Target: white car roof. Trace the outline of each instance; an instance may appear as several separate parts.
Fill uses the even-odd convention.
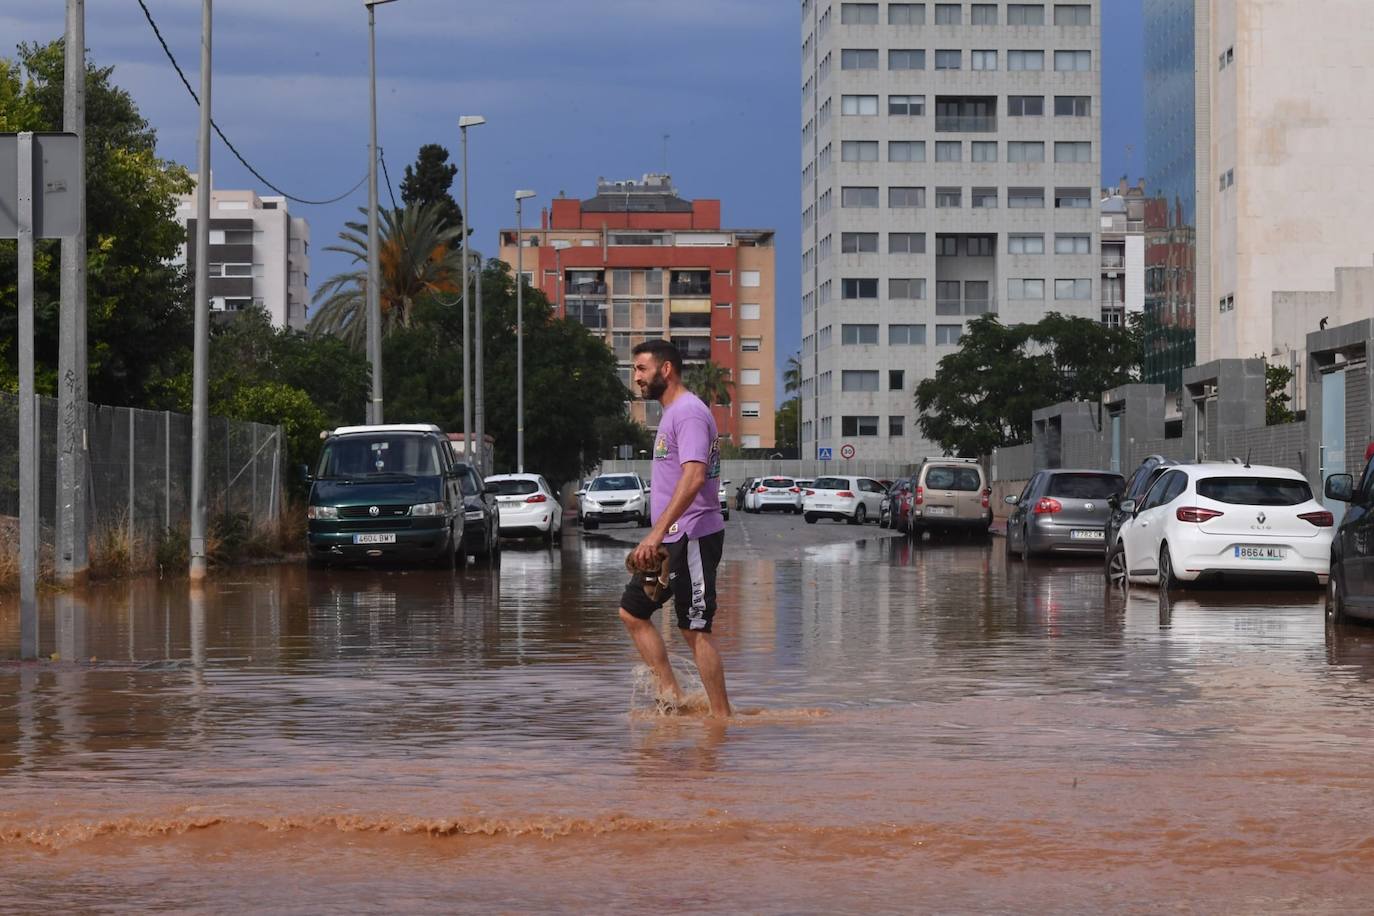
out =
[[[1235,477],[1278,477],[1306,481],[1306,477],[1302,473],[1290,468],[1276,466],[1256,465],[1247,466],[1228,462],[1205,462],[1197,464],[1172,466],[1170,470],[1176,469],[1186,471],[1192,478],[1221,475]]]
[[[485,479],[486,481],[507,480],[524,480],[537,481],[541,479],[540,475],[529,473],[510,473],[506,474],[489,475]]]

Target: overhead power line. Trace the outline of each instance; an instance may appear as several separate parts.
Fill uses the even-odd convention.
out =
[[[247,170],[267,187],[289,200],[306,205],[327,205],[343,200],[352,195],[368,179],[366,174],[353,186],[347,191],[335,197],[322,200],[308,199],[289,194],[271,182],[252,166],[230,141],[213,118],[211,124],[214,130],[226,147]],[[142,11],[162,49],[196,104],[200,104],[199,95],[195,92],[164,38],[144,0],[137,0]]]
[[[381,165],[387,185],[387,189],[392,203],[393,209],[399,210],[400,209],[397,203],[392,184],[386,164],[383,148],[379,147],[378,152]]]

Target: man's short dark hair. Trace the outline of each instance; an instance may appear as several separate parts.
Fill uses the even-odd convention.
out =
[[[658,363],[671,362],[676,373],[681,375],[683,368],[683,361],[679,350],[671,341],[664,339],[650,339],[642,342],[634,347],[632,351],[633,356],[649,353]]]

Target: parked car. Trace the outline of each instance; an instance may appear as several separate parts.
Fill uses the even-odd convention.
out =
[[[747,477],[735,491],[735,509],[738,511],[745,511],[745,504],[747,496],[754,486],[758,478],[754,477]]]
[[[508,538],[541,538],[547,546],[561,540],[561,532],[563,511],[553,490],[542,476],[528,473],[492,475],[486,479],[487,485],[494,488],[499,512],[499,535]]]
[[[760,478],[746,497],[746,511],[759,512],[778,509],[790,513],[797,513],[796,499],[801,492],[793,478],[776,476]]]
[[[453,459],[447,440],[438,426],[432,425],[394,424],[337,428],[327,435],[313,476],[302,466],[308,485],[306,560],[312,565],[349,561],[424,560],[448,566],[461,561],[465,521],[461,466]]]
[[[576,516],[575,520],[577,525],[581,526],[583,521],[582,514],[582,502],[588,488],[594,478],[583,478],[579,483],[574,495],[574,498],[576,502],[575,509]]]
[[[1157,478],[1169,468],[1178,463],[1161,455],[1150,455],[1144,459],[1127,480],[1121,492],[1107,499],[1111,509],[1108,521],[1104,529],[1103,554],[1105,558],[1110,552],[1117,539],[1117,533],[1128,515],[1120,510],[1120,505],[1123,500],[1133,500],[1138,504]]]
[[[1334,474],[1327,479],[1324,489],[1326,498],[1350,504],[1332,540],[1327,600],[1327,612],[1337,623],[1348,617],[1374,620],[1374,529],[1374,462],[1370,462],[1357,482],[1349,474]]]
[[[1171,467],[1154,482],[1142,501],[1124,500],[1120,509],[1128,514],[1106,563],[1107,580],[1118,585],[1128,581],[1156,584],[1164,590],[1204,578],[1299,578],[1327,587],[1334,530],[1332,513],[1315,501],[1307,481],[1299,472],[1285,468],[1217,463]]]
[[[1056,469],[1035,473],[1019,496],[1008,496],[1005,501],[1013,507],[1007,523],[1006,551],[1025,558],[1048,552],[1101,554],[1105,525],[1111,513],[1108,498],[1120,492],[1126,483],[1120,474],[1105,471]]]
[[[907,530],[908,520],[915,483],[913,476],[897,479],[889,489],[881,510],[886,519],[886,527],[905,533]]]
[[[719,484],[719,489],[718,493],[723,519],[728,521],[730,515],[729,496],[729,480],[721,480]]]
[[[796,510],[799,514],[802,509],[802,503],[804,499],[804,491],[813,485],[814,479],[798,478],[793,478],[798,490],[796,504]]]
[[[989,500],[991,494],[982,466],[974,459],[940,457],[925,459],[913,475],[912,504],[907,516],[907,532],[918,539],[927,530],[935,536],[958,530],[986,539],[992,516]]]
[[[813,524],[821,518],[827,518],[846,521],[850,524],[861,525],[867,520],[878,518],[885,493],[879,482],[871,478],[855,476],[823,476],[815,479],[813,485],[804,491],[803,510],[805,521]]]
[[[499,513],[495,488],[486,485],[474,468],[463,462],[457,462],[455,468],[464,500],[464,519],[463,552],[489,564],[498,561],[500,552]]]
[[[596,530],[601,523],[633,522],[642,527],[648,527],[650,520],[649,488],[637,474],[603,474],[593,479],[582,499],[583,526],[587,530]]]

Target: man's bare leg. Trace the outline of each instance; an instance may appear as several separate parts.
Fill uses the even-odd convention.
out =
[[[671,667],[663,639],[651,621],[638,619],[621,607],[619,614],[643,660],[655,674],[658,684],[659,696],[671,696],[679,706],[683,700],[682,692]]]
[[[683,629],[682,633],[693,652],[696,664],[709,700],[712,717],[725,718],[730,716],[731,710],[727,694],[724,671],[720,656],[712,635],[708,633]]]

